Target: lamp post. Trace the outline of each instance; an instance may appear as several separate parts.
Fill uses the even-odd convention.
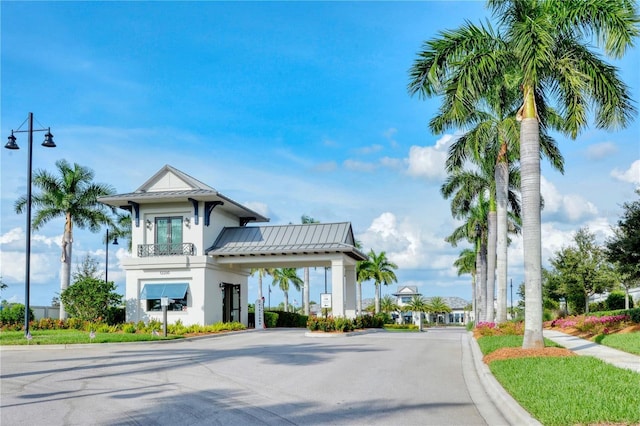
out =
[[[56,146],[49,128],[33,129],[33,114],[31,111],[27,119],[28,123],[28,130],[12,130],[5,147],[6,149],[15,150],[19,149],[14,133],[28,133],[28,152],[27,181],[27,196],[26,203],[27,207],[26,222],[26,244],[25,267],[25,315],[24,319],[25,325],[25,337],[30,338],[29,325],[29,317],[30,305],[29,301],[30,291],[30,267],[31,245],[31,218],[32,196],[32,156],[33,134],[35,132],[46,131],[45,138],[41,146],[52,148]]]
[[[106,253],[105,272],[105,283],[108,283],[108,279],[109,251],[109,231],[107,227],[106,234],[106,245],[105,243],[106,249]],[[117,237],[116,236],[113,240],[112,244],[114,245],[118,245]]]

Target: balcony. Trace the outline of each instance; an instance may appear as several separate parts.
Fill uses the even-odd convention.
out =
[[[148,257],[171,256],[181,255],[192,256],[196,255],[195,245],[192,243],[182,243],[178,244],[144,244],[138,245],[137,254],[138,257]]]

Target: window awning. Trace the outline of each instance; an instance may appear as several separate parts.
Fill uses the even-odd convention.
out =
[[[168,297],[174,299],[183,299],[188,291],[188,283],[172,283],[170,284],[145,284],[140,295],[140,299],[143,300],[159,299],[163,297]]]

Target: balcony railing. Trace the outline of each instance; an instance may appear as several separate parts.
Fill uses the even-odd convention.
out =
[[[146,257],[169,256],[182,255],[193,256],[196,252],[194,243],[181,243],[179,244],[144,244],[138,245],[138,257]]]

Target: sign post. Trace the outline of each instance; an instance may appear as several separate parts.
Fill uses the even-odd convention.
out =
[[[264,321],[264,298],[261,298],[256,300],[255,305],[255,329],[257,330],[261,330],[266,328],[266,325]]]
[[[331,293],[321,293],[321,309],[323,309],[325,314],[325,320],[327,316],[328,309],[331,309],[332,305],[332,297]]]
[[[163,333],[164,337],[167,337],[167,313],[170,300],[168,297],[161,297],[161,305],[163,313]]]

